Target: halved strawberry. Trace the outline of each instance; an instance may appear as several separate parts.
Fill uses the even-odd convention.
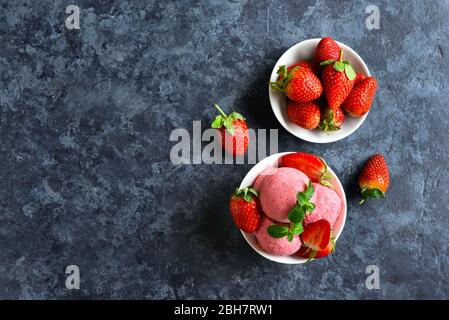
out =
[[[323,249],[321,249],[316,251],[310,248],[303,246],[297,251],[296,255],[302,258],[310,259],[316,259],[325,257],[329,255],[335,251],[335,243],[334,238],[331,231],[331,237],[327,246]]]
[[[308,225],[304,230],[301,235],[301,239],[304,246],[311,249],[316,251],[324,249],[328,246],[330,239],[331,231],[331,227],[329,222],[325,219],[320,219],[315,222]]]
[[[281,159],[281,165],[285,167],[289,167],[297,169],[301,171],[307,175],[313,182],[317,182],[321,184],[332,188],[332,184],[328,180],[332,180],[332,176],[328,173],[327,166],[324,160],[319,157],[315,155],[303,152],[298,152],[285,155]]]

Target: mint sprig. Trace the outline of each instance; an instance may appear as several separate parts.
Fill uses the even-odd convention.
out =
[[[290,220],[290,224],[287,226],[272,224],[267,228],[267,232],[274,238],[281,238],[287,236],[288,241],[292,241],[295,235],[299,235],[304,231],[302,223],[307,213],[311,212],[315,209],[315,205],[310,200],[314,194],[315,190],[311,181],[310,180],[305,192],[297,192],[297,198],[296,205],[290,211],[288,215],[288,219]]]

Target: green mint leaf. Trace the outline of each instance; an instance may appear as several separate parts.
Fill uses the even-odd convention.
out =
[[[301,223],[305,215],[305,213],[304,209],[300,206],[297,205],[291,209],[288,215],[288,218],[291,222],[296,223]]]
[[[291,241],[293,240],[294,236],[291,232],[289,232],[287,237],[288,241],[292,242]]]
[[[356,75],[356,74],[351,65],[350,64],[346,64],[344,68],[346,75],[347,76],[349,80],[351,80],[355,79]]]
[[[223,117],[220,115],[218,115],[213,121],[211,125],[212,128],[217,129],[221,128],[223,124]]]
[[[305,208],[305,211],[310,213],[311,212],[315,209],[315,204],[311,202],[307,202],[303,208]]]
[[[304,230],[302,224],[303,223],[293,223],[291,227],[291,232],[293,235],[297,235],[301,234]]]
[[[333,67],[336,71],[341,72],[345,70],[345,64],[342,62],[339,61],[335,62]]]
[[[274,238],[281,238],[285,236],[289,233],[289,227],[273,224],[267,228],[267,232]]]
[[[322,62],[321,61],[320,65],[323,66],[330,64],[334,62],[334,60],[326,60]]]
[[[314,194],[315,190],[313,185],[311,181],[309,181],[309,183],[306,189],[302,194],[303,195],[305,199],[310,200]]]

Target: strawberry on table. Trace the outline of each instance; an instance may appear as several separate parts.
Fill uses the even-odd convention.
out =
[[[325,37],[321,39],[316,48],[315,56],[315,60],[319,63],[323,62],[327,60],[338,60],[340,55],[340,48],[336,42],[335,41],[335,40],[330,37]]]
[[[294,123],[305,129],[313,129],[317,128],[320,122],[321,114],[320,108],[314,101],[306,103],[300,103],[289,101],[287,109],[288,118]]]
[[[328,107],[324,111],[322,119],[319,125],[320,129],[327,133],[331,131],[339,130],[341,127],[345,119],[345,116],[343,111],[340,107],[336,109],[335,110]]]
[[[347,111],[350,116],[357,117],[363,116],[365,114],[369,111],[373,101],[378,86],[377,81],[374,77],[368,77],[355,84],[352,90],[344,102],[342,106]]]
[[[323,91],[323,88],[319,79],[308,67],[306,68],[297,65],[290,70],[284,65],[279,67],[278,74],[281,79],[276,82],[269,82],[272,89],[285,93],[290,100],[297,102],[304,103],[312,101],[320,97]]]
[[[343,49],[340,52],[339,60],[326,60],[320,64],[325,66],[322,75],[323,85],[324,91],[329,107],[333,109],[340,107],[351,91],[355,81],[356,75],[350,63],[343,59]]]
[[[231,154],[239,156],[243,156],[247,150],[248,146],[249,137],[248,128],[245,120],[243,116],[237,112],[233,112],[229,115],[226,115],[222,109],[215,103],[215,108],[221,113],[212,121],[211,127],[219,130],[221,138],[221,144],[224,149]]]
[[[250,187],[236,190],[231,197],[229,205],[232,218],[237,227],[242,230],[248,233],[252,233],[256,231],[259,227],[261,221],[262,213],[258,199],[258,194],[256,190]]]
[[[389,176],[388,167],[385,158],[380,154],[375,154],[371,157],[370,157],[364,166],[359,177],[358,182],[360,189],[361,189],[362,199],[359,203],[362,204],[371,198],[383,198],[389,186]]]
[[[296,153],[292,153],[282,156],[280,161],[282,166],[294,168],[303,172],[313,181],[332,188],[332,184],[327,180],[331,180],[332,176],[328,172],[327,166],[324,160],[319,157],[315,155],[303,152],[298,152]]]

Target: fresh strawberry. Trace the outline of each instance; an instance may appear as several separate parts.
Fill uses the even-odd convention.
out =
[[[326,132],[338,130],[340,129],[345,119],[345,116],[343,111],[340,107],[334,110],[330,108],[326,108],[323,114],[323,116],[319,126],[320,129]]]
[[[364,115],[369,111],[373,101],[377,88],[377,80],[373,77],[367,77],[355,85],[343,104],[343,108],[348,112],[348,114],[354,117],[359,117]]]
[[[221,108],[215,103],[215,108],[219,111],[220,115],[215,118],[211,125],[211,127],[219,130],[221,138],[221,142],[222,146],[225,150],[231,154],[239,156],[243,156],[248,149],[248,145],[249,137],[248,128],[245,120],[243,116],[236,112],[232,112],[229,116],[225,114]]]
[[[238,228],[248,233],[252,233],[256,231],[259,227],[261,220],[262,213],[258,199],[258,194],[256,190],[252,188],[244,188],[242,189],[236,189],[231,197],[230,202],[230,211],[234,222]]]
[[[383,198],[389,186],[389,176],[388,167],[385,158],[380,154],[375,154],[371,157],[370,157],[364,166],[359,177],[358,182],[360,189],[361,189],[362,199],[359,203],[362,204],[367,200],[371,198]]]
[[[299,103],[291,101],[289,101],[287,108],[287,113],[290,120],[294,123],[305,129],[314,129],[319,126],[321,114],[319,106],[314,102],[303,103]]]
[[[365,79],[366,77],[365,75],[361,73],[357,73],[356,76],[354,85],[355,85]]]
[[[356,75],[352,67],[349,62],[343,60],[343,51],[340,51],[340,55],[339,60],[327,60],[321,63],[321,65],[325,65],[322,75],[324,91],[330,108],[335,109],[341,106],[341,105],[351,91],[353,87]]]
[[[312,259],[316,259],[325,257],[329,255],[335,251],[335,243],[333,235],[331,230],[331,237],[328,244],[324,249],[314,250],[305,246],[302,246],[296,254],[297,256],[311,260]]]
[[[280,81],[270,83],[272,89],[285,93],[290,100],[297,102],[304,103],[312,101],[320,97],[323,91],[323,88],[320,81],[316,75],[308,68],[297,66],[288,71],[286,66],[284,65],[279,67],[278,74],[282,77]]]
[[[338,60],[339,58],[340,52],[340,48],[336,42],[330,37],[325,37],[321,39],[316,48],[315,56],[315,60],[319,63],[323,62],[327,60]]]
[[[328,245],[330,240],[331,231],[331,227],[329,222],[325,219],[320,219],[315,222],[310,224],[306,226],[301,234],[301,239],[304,246],[313,250],[317,251],[321,249],[325,249]]]
[[[297,152],[288,154],[281,157],[281,165],[285,167],[289,167],[297,169],[303,172],[313,181],[329,187],[332,187],[331,183],[327,180],[332,180],[332,176],[329,175],[325,161],[319,157],[315,155],[303,152]]]
[[[311,71],[316,75],[318,75],[320,71],[319,65],[318,65],[311,61],[307,60],[301,60],[296,63],[292,65],[287,68],[287,72],[290,72],[293,68],[297,67],[301,67],[307,69]],[[278,77],[278,81],[283,79],[283,75],[279,73]]]

